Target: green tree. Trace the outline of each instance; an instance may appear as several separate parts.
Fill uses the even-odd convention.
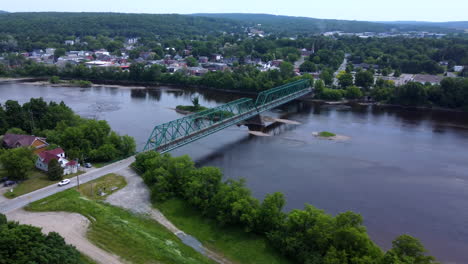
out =
[[[292,64],[288,62],[283,62],[280,64],[280,68],[281,76],[285,79],[290,78],[294,76],[294,68],[293,64]]]
[[[257,230],[260,230],[264,232],[268,232],[279,229],[283,225],[286,218],[286,214],[282,212],[282,210],[286,202],[283,194],[278,192],[275,193],[266,195],[266,196],[260,207],[259,211],[258,220],[258,225]]]
[[[360,88],[355,86],[350,86],[346,88],[345,93],[345,97],[348,99],[358,99],[362,97],[363,95],[363,94]]]
[[[373,74],[369,71],[359,71],[361,72],[357,72],[355,78],[355,84],[360,87],[362,87],[365,89],[367,89],[371,87],[374,83],[374,79]]]
[[[58,84],[60,81],[60,77],[58,76],[52,76],[49,80],[50,83],[53,84]]]
[[[56,59],[60,57],[65,55],[66,54],[66,50],[63,48],[57,48],[54,52],[54,56]]]
[[[57,159],[53,159],[49,162],[48,167],[47,175],[49,180],[54,181],[61,180],[63,177],[64,170],[60,164],[59,163]]]
[[[22,147],[23,148],[16,148],[7,150],[3,152],[0,156],[0,162],[2,163],[3,167],[7,172],[11,180],[23,180],[27,178],[29,173],[34,167],[34,157],[33,153],[31,149]]]
[[[47,235],[43,234],[40,228],[34,227],[30,225],[21,225],[16,222],[9,222],[6,224],[0,225],[0,263],[15,263],[20,264],[37,263],[60,264],[81,264],[80,253],[73,246],[67,245],[62,237],[57,232],[51,232]]]
[[[434,257],[425,255],[427,252],[426,250],[419,240],[411,236],[407,235],[401,235],[395,239],[392,243],[392,249],[385,254],[383,259],[382,264],[391,264],[395,263],[410,264],[431,264],[436,263]]]
[[[326,69],[322,71],[319,76],[322,81],[326,84],[324,85],[331,85],[333,82],[333,72],[331,70],[327,69]]]
[[[309,61],[306,61],[302,64],[301,64],[299,68],[301,72],[313,72],[317,71],[317,67],[316,66],[313,62]]]
[[[195,59],[197,58],[191,57],[186,57],[185,60],[187,64],[187,66],[191,67],[195,67],[199,65],[197,60]]]
[[[337,76],[338,81],[341,87],[344,88],[345,88],[352,85],[353,83],[353,77],[351,73],[348,73],[344,71],[341,71]]]
[[[0,214],[0,226],[3,225],[7,224],[7,219],[5,215],[1,213]]]

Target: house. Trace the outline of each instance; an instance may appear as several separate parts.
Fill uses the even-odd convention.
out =
[[[65,158],[65,154],[62,148],[56,148],[56,149],[44,151],[38,154],[38,157],[36,161],[36,168],[47,172],[48,170],[48,166],[51,160],[57,160],[60,165],[64,170],[64,175],[75,173],[77,173],[78,169],[78,163],[75,161],[69,161]]]
[[[67,40],[63,43],[66,45],[74,45],[75,43],[75,41],[73,40]]]
[[[456,65],[458,66],[454,66],[453,68],[454,72],[462,72],[464,68],[464,66]]]
[[[44,138],[28,135],[10,134],[8,133],[4,135],[3,140],[3,146],[7,148],[30,147],[34,149],[34,153],[37,154],[45,150],[48,145],[45,138]]]
[[[208,57],[204,56],[200,56],[198,61],[200,62],[198,63],[207,63],[209,61]]]

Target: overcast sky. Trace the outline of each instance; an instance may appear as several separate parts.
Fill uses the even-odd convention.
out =
[[[411,20],[426,21],[468,21],[468,0],[336,0],[228,0],[122,0],[40,0],[0,0],[0,10],[5,10],[10,12],[57,11],[84,12],[115,12],[138,13],[178,13],[182,14],[199,13],[262,13],[320,18],[377,21]]]

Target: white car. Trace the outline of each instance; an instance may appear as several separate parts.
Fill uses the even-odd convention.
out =
[[[65,179],[61,181],[58,183],[58,186],[62,186],[66,185],[70,183],[70,179]]]

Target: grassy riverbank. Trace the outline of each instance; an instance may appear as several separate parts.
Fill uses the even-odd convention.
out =
[[[131,263],[172,263],[176,264],[185,263],[214,263],[184,244],[173,234],[154,220],[141,216],[137,216],[123,209],[92,199],[95,195],[90,194],[91,184],[96,191],[95,186],[107,187],[123,185],[121,176],[113,175],[108,175],[97,180],[81,185],[79,192],[74,189],[67,190],[38,201],[32,203],[26,209],[32,211],[61,211],[77,213],[81,214],[87,217],[91,222],[87,237],[93,243],[103,249],[119,256]]]
[[[293,263],[279,254],[267,243],[266,239],[254,234],[244,232],[240,227],[220,227],[215,220],[203,217],[196,209],[192,207],[182,200],[174,198],[161,203],[159,202],[155,205],[167,218],[179,228],[185,232],[195,237],[205,246],[218,252],[222,252],[227,258],[239,263],[250,264],[268,264]]]

